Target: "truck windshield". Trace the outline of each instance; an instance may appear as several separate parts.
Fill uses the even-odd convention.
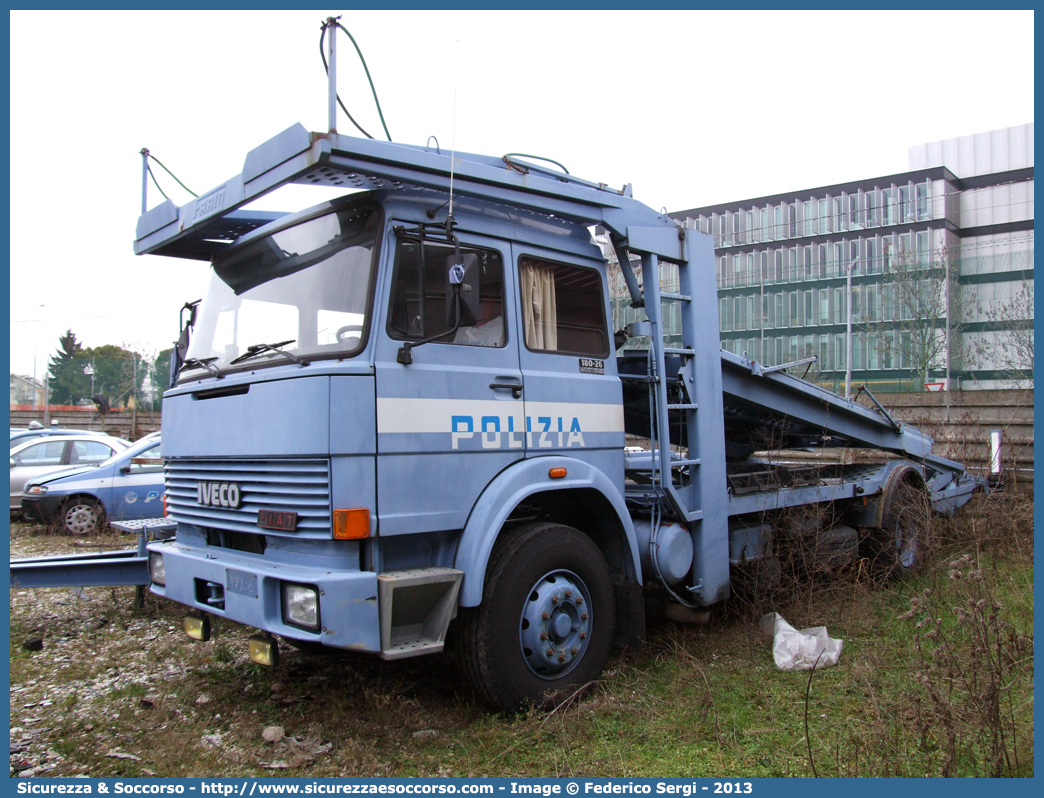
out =
[[[200,379],[215,369],[223,370],[252,346],[290,340],[281,350],[311,359],[349,357],[359,352],[365,343],[373,276],[374,249],[380,216],[374,208],[353,206],[298,223],[238,248],[214,262],[209,288],[202,303],[186,358],[202,361],[212,358],[210,370],[199,367],[185,369],[183,379]],[[269,351],[242,364],[243,369],[288,363],[288,359]]]

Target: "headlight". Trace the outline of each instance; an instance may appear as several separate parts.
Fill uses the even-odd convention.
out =
[[[149,565],[151,578],[154,583],[165,587],[165,568],[162,554],[150,552],[149,557]]]
[[[319,617],[318,596],[317,590],[313,587],[288,583],[283,583],[282,590],[282,607],[283,621],[287,624],[318,631],[320,627]]]
[[[47,486],[41,485],[30,485],[25,489],[24,493],[34,495],[46,494],[48,490]]]

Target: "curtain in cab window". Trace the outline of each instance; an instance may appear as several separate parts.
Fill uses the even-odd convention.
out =
[[[521,261],[521,276],[524,332],[527,346],[532,349],[554,351],[558,349],[557,330],[557,314],[554,272],[554,266],[526,258]]]
[[[523,316],[524,338],[527,347],[532,351],[554,352],[600,358],[610,355],[602,277],[597,270],[523,257],[519,263]]]

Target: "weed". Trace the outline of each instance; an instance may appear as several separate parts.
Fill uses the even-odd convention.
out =
[[[113,692],[112,696],[124,695],[130,698],[141,698],[145,696],[148,690],[146,685],[137,682],[133,682]]]
[[[233,652],[230,646],[222,644],[215,646],[213,658],[215,662],[227,664],[236,661],[237,657]]]
[[[1019,731],[1014,712],[1013,686],[1018,682],[1016,671],[1024,670],[1032,660],[1032,636],[1024,633],[1008,620],[994,588],[975,555],[965,554],[949,562],[948,575],[952,588],[943,595],[929,588],[911,600],[910,610],[899,619],[915,623],[915,646],[918,657],[915,683],[909,694],[916,711],[915,730],[941,776],[959,775],[963,764],[977,775],[999,776],[1025,776],[1019,757]]]

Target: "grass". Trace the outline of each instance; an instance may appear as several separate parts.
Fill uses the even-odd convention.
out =
[[[446,655],[393,662],[360,655],[315,658],[284,647],[280,669],[273,673],[246,661],[246,629],[217,620],[211,643],[194,643],[180,632],[180,609],[150,596],[143,610],[133,610],[133,589],[87,588],[78,599],[67,590],[12,591],[11,712],[13,772],[37,768],[37,775],[156,776],[746,776],[1032,776],[1033,769],[1033,576],[1032,499],[1024,493],[977,498],[957,518],[935,521],[933,554],[917,578],[876,588],[855,568],[781,596],[738,599],[703,627],[650,620],[646,649],[613,653],[603,676],[587,696],[550,710],[509,716],[489,714],[474,704]],[[777,610],[796,628],[823,624],[845,643],[839,666],[813,673],[778,671],[756,622],[765,610]],[[11,544],[17,556],[74,544],[27,525],[15,524]],[[262,730],[281,725],[289,739],[275,744],[263,742]],[[45,638],[44,651],[28,653],[19,644],[30,635]],[[87,544],[116,549],[129,541],[91,539]],[[981,711],[984,695],[999,709],[991,716]],[[997,662],[985,663],[984,646]],[[970,622],[955,607],[973,614]]]

